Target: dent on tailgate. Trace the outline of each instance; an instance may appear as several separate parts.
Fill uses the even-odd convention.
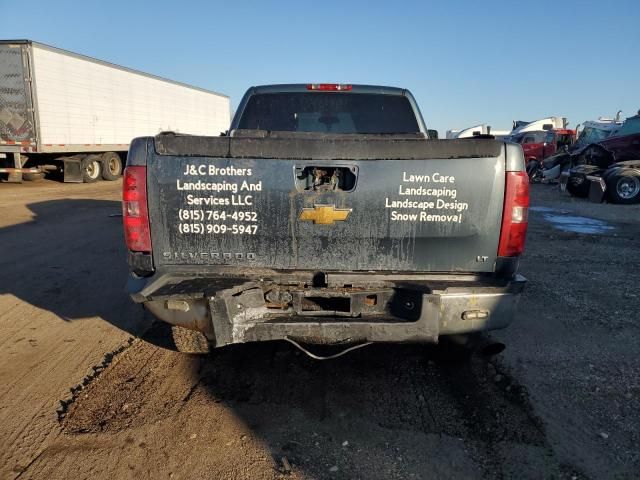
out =
[[[493,270],[499,237],[504,193],[505,149],[493,145],[491,151],[468,158],[444,158],[444,151],[434,144],[426,153],[419,149],[404,159],[375,160],[363,145],[351,149],[353,157],[333,160],[304,158],[304,140],[294,140],[294,147],[300,159],[258,157],[270,149],[269,139],[239,139],[235,142],[253,142],[253,158],[206,157],[200,148],[193,157],[183,145],[181,151],[164,148],[166,155],[154,155],[150,160],[150,203],[155,265],[229,265],[283,269],[410,271],[453,271],[488,272]],[[447,140],[446,151],[469,155],[470,147]],[[413,149],[430,142],[422,140],[408,142]],[[194,140],[196,151],[200,141]]]

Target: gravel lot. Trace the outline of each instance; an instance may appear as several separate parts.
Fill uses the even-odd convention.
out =
[[[551,185],[534,185],[527,251],[520,270],[530,280],[513,326],[492,336],[508,345],[504,353],[489,360],[474,354],[467,362],[446,361],[440,349],[414,345],[374,345],[330,362],[314,362],[284,342],[224,348],[205,358],[182,355],[162,348],[167,329],[130,302],[122,290],[127,272],[120,222],[120,181],[75,186],[46,181],[35,184],[0,185],[0,382],[0,478],[236,478],[240,479],[535,478],[638,478],[640,467],[640,297],[640,206],[595,205],[563,196]]]

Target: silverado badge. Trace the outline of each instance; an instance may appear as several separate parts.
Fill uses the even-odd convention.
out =
[[[330,225],[337,221],[345,221],[348,217],[352,209],[344,209],[340,208],[336,209],[334,205],[314,205],[314,208],[303,208],[300,214],[299,219],[303,221],[313,221],[315,224]]]

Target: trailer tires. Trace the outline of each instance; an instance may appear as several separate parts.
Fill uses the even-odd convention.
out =
[[[22,176],[23,180],[28,181],[36,182],[41,181],[45,178],[45,173],[43,172],[40,172],[36,173],[23,173]]]
[[[210,352],[210,346],[208,341],[204,334],[198,331],[187,329],[183,327],[172,325],[171,330],[174,344],[177,351],[190,354],[206,354]]]
[[[123,170],[122,165],[122,161],[120,157],[117,153],[113,152],[107,152],[102,155],[102,177],[104,180],[111,181],[117,180],[121,175]]]
[[[630,170],[620,169],[608,176],[606,180],[607,184],[607,189],[610,201],[619,204],[629,204],[640,203],[640,172]]]
[[[102,165],[99,156],[95,155],[87,155],[82,161],[82,179],[84,183],[94,183],[100,178],[102,169]]]

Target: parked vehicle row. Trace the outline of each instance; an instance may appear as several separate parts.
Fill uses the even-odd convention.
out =
[[[577,197],[589,197],[596,201],[606,199],[611,202],[624,204],[640,202],[640,115],[631,116],[622,123],[619,112],[614,119],[601,118],[596,121],[583,122],[579,135],[576,130],[567,129],[566,119],[562,119],[562,129],[557,117],[551,117],[528,124],[524,122],[514,122],[514,129],[508,140],[521,145],[527,164],[527,172],[531,182],[544,181],[559,181],[562,189]]]
[[[532,180],[555,181],[559,179],[562,172],[568,171],[571,166],[572,157],[585,151],[587,146],[606,138],[619,129],[622,123],[616,120],[608,119],[600,119],[597,121],[588,121],[583,124],[583,128],[574,143],[566,146],[560,149],[553,155],[543,160],[542,165],[538,168],[538,172],[533,172]]]

